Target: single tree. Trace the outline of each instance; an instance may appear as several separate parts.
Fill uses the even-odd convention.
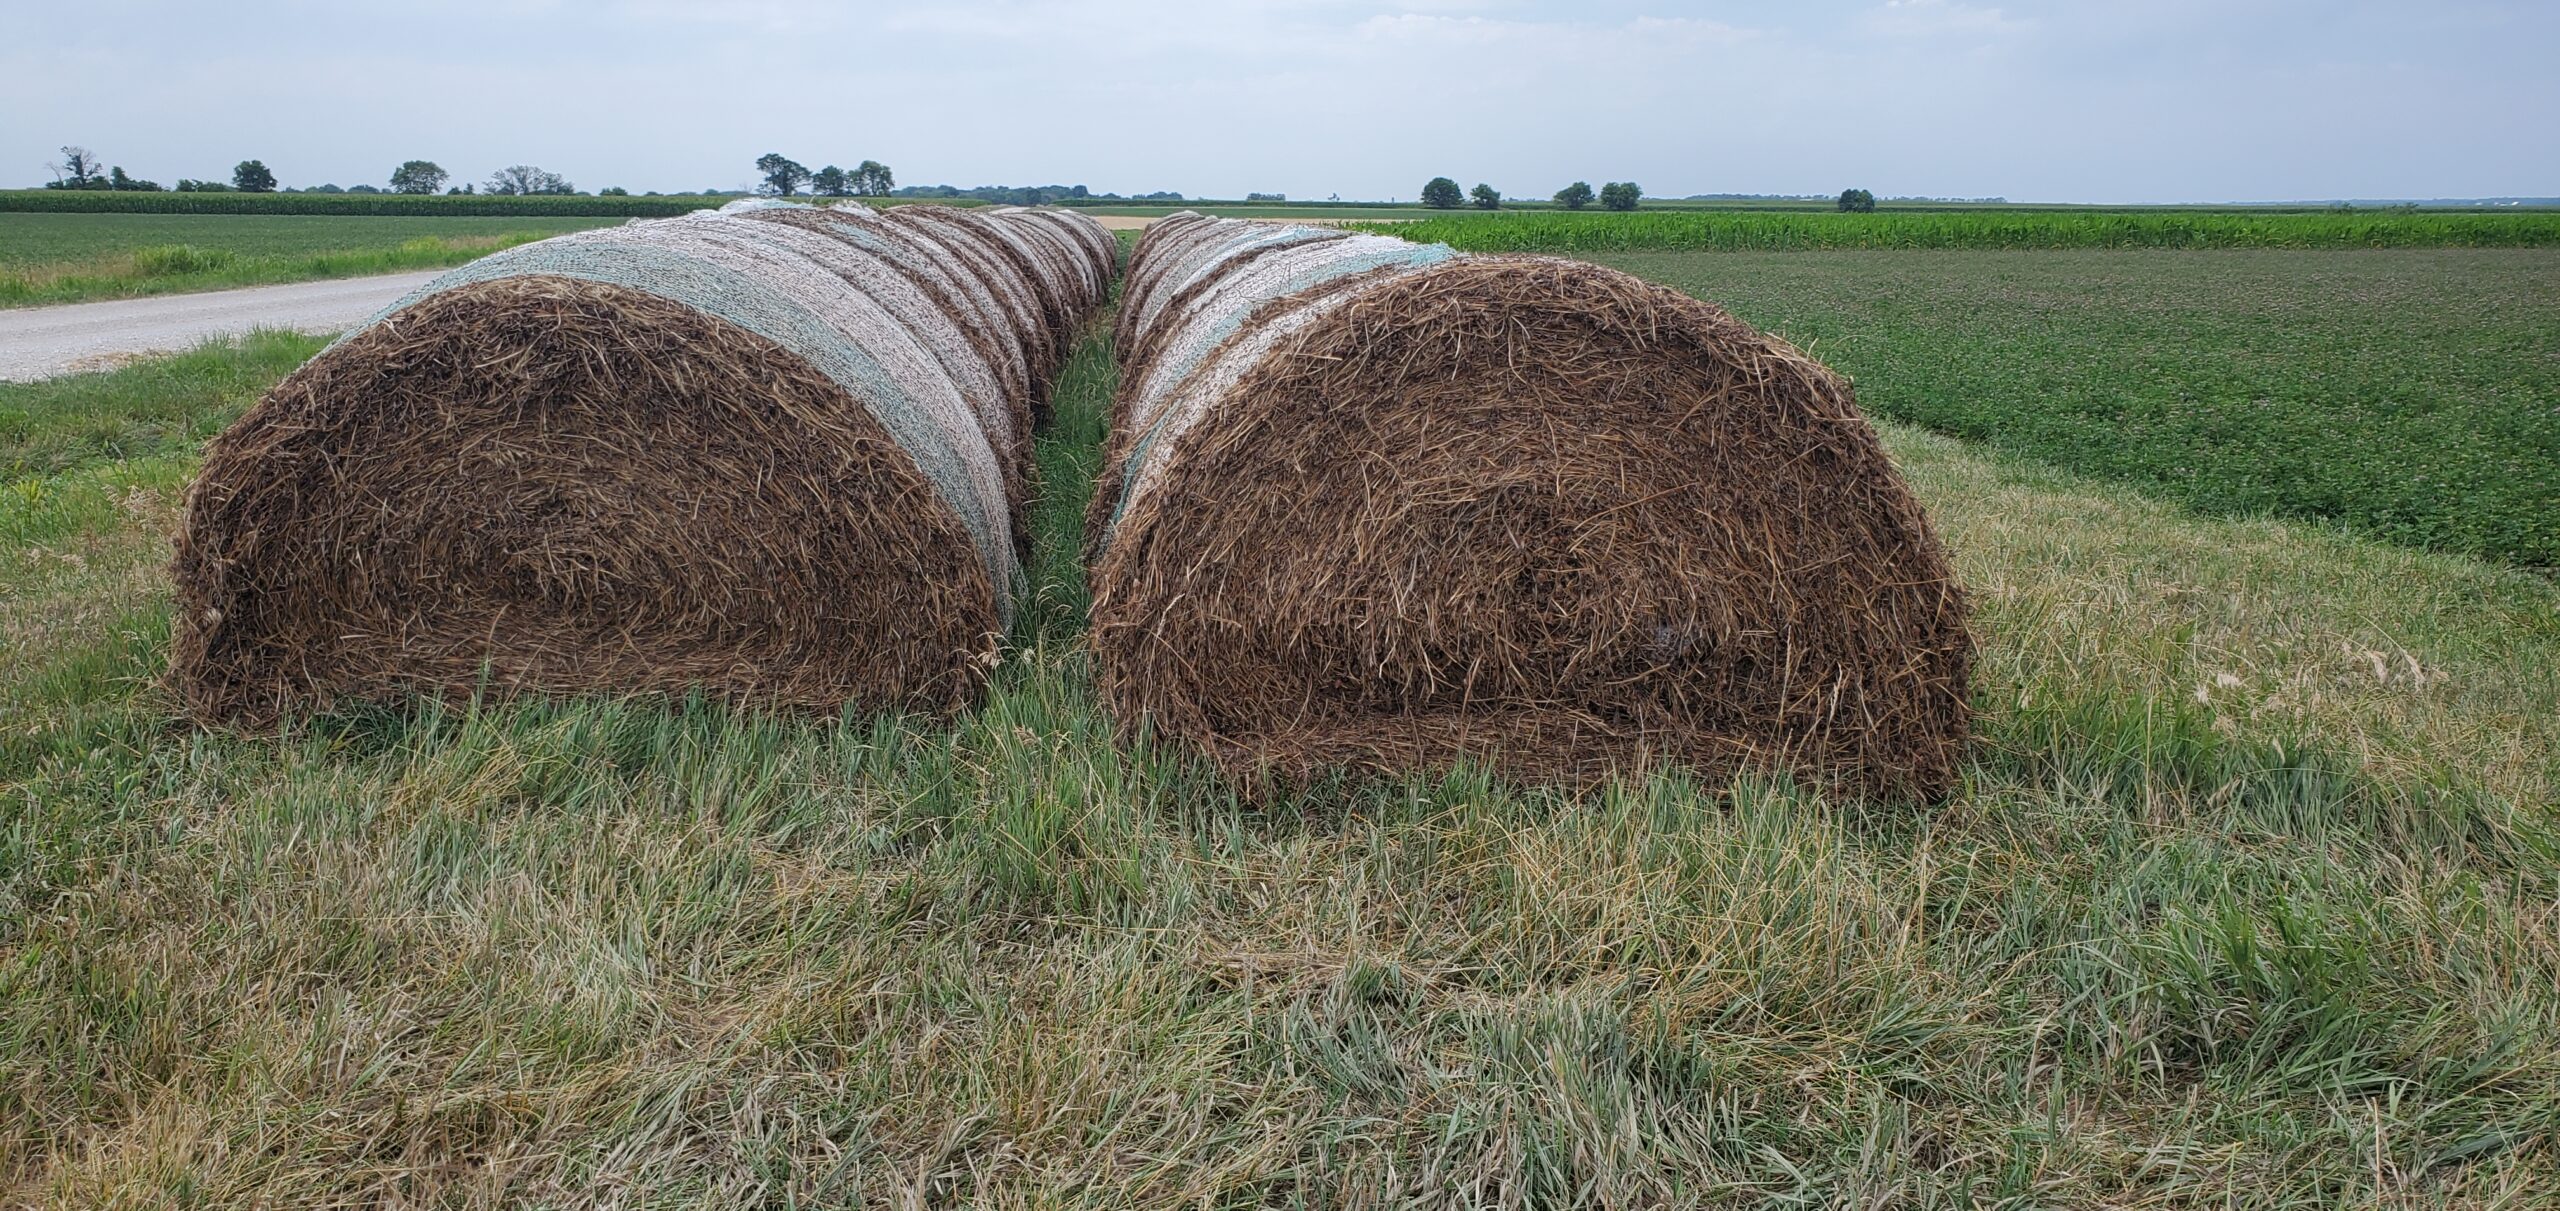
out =
[[[1569,210],[1580,210],[1590,205],[1595,196],[1593,189],[1586,181],[1576,181],[1556,193],[1553,200],[1559,206]]]
[[[1611,182],[1603,185],[1599,193],[1599,199],[1605,209],[1613,211],[1631,211],[1637,209],[1642,194],[1640,186],[1632,182]]]
[[[754,165],[763,178],[762,191],[785,197],[793,195],[798,188],[809,181],[811,174],[805,167],[777,152],[770,152],[757,158]]]
[[[877,161],[866,159],[860,163],[851,175],[851,187],[853,192],[861,196],[882,197],[889,196],[895,187],[894,177],[890,167]]]
[[[1453,209],[1463,205],[1464,195],[1455,181],[1446,177],[1435,177],[1422,189],[1421,202],[1426,207],[1442,209]]]
[[[1488,210],[1500,209],[1501,195],[1486,183],[1477,183],[1469,193],[1475,207]]]
[[[830,164],[811,174],[810,187],[813,193],[824,196],[845,196],[849,190],[847,173],[841,168]]]
[[[501,195],[567,195],[574,192],[574,186],[560,175],[529,165],[513,165],[494,172],[486,186],[486,193]]]
[[[97,188],[104,179],[98,158],[85,147],[65,146],[60,148],[64,159],[53,167],[57,178],[56,188],[81,189]]]
[[[241,192],[264,193],[277,191],[277,178],[260,160],[252,159],[243,161],[236,165],[232,178],[234,188]]]
[[[393,191],[400,194],[421,195],[433,194],[443,187],[450,174],[431,161],[412,160],[403,163],[394,170],[388,179]]]
[[[1837,202],[1838,209],[1842,212],[1859,213],[1868,213],[1876,210],[1876,201],[1873,194],[1869,190],[1853,188],[1844,190],[1840,195]]]

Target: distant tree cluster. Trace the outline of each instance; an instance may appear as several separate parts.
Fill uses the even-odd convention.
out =
[[[389,182],[394,193],[410,195],[427,195],[436,193],[444,184],[450,175],[435,163],[423,160],[410,160],[403,163],[390,174]]]
[[[1248,202],[1271,203],[1283,203],[1287,201],[1286,193],[1279,193],[1249,192],[1244,200]]]
[[[1554,205],[1569,210],[1583,210],[1596,199],[1605,209],[1622,211],[1635,210],[1642,197],[1641,187],[1631,182],[1609,182],[1595,192],[1587,182],[1577,181],[1554,193]],[[1453,179],[1444,176],[1434,178],[1423,187],[1420,200],[1423,206],[1440,209],[1454,209],[1471,204],[1476,208],[1488,210],[1501,209],[1503,196],[1489,184],[1479,183],[1464,193]]]
[[[831,164],[813,172],[798,162],[778,152],[770,152],[755,160],[755,167],[761,177],[760,192],[781,197],[793,196],[805,187],[809,192],[823,196],[887,196],[895,186],[892,171],[885,165],[873,160],[863,160],[855,169],[847,170]]]
[[[132,177],[120,165],[100,172],[101,160],[85,147],[65,146],[60,149],[63,159],[51,166],[56,178],[44,188],[63,190],[163,191],[164,187],[155,182]]]
[[[1872,213],[1878,208],[1875,196],[1870,191],[1860,188],[1852,188],[1843,190],[1837,200],[1838,211],[1852,213]]]
[[[1106,202],[1178,203],[1186,200],[1185,195],[1175,191],[1160,191],[1125,195],[1112,192],[1096,192],[1083,185],[1048,185],[1026,186],[985,185],[965,189],[945,184],[900,187],[892,193],[895,197],[930,199],[971,199],[997,204],[1029,206]]]
[[[570,195],[576,192],[574,185],[561,175],[530,165],[513,165],[494,172],[484,186],[485,193],[506,196],[535,196]]]

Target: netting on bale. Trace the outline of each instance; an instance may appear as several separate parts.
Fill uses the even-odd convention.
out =
[[[1085,291],[1059,241],[1045,238],[1048,221],[1022,214],[1000,215],[968,208],[906,204],[879,212],[883,221],[929,232],[993,280],[1001,279],[1014,289],[1031,315],[1033,342],[1027,350],[1043,381],[1063,363],[1077,331],[1101,299],[1101,291]],[[1046,424],[1049,411],[1045,399],[1035,399],[1032,410],[1035,424]],[[1100,228],[1090,217],[1071,216],[1078,222]]]
[[[1009,615],[1029,463],[1025,411],[1048,367],[1023,352],[1052,339],[1053,318],[1004,301],[1031,290],[1011,266],[983,266],[858,214],[812,221],[803,208],[761,208],[582,232],[503,252],[446,274],[348,334],[281,383],[213,443],[189,498],[174,565],[178,609],[170,682],[190,716],[261,728],[296,710],[421,694],[457,697],[491,691],[704,693],[760,705],[951,710],[975,698]],[[985,220],[997,232],[1028,220]]]
[[[1965,600],[1930,524],[1837,375],[1713,306],[1595,265],[1549,258],[1472,256],[1375,237],[1273,239],[1268,225],[1187,217],[1157,225],[1139,245],[1124,286],[1123,389],[1090,522],[1097,680],[1116,719],[1201,751],[1232,774],[1304,781],[1331,770],[1426,775],[1468,758],[1525,781],[1583,785],[1669,763],[1720,776],[1745,767],[1782,771],[1849,793],[1934,800],[1955,785],[1968,728]]]

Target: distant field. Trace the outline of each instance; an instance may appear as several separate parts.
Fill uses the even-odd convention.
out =
[[[2205,512],[2332,519],[2406,544],[2560,567],[2560,324],[2560,250],[2433,249],[2349,252],[1951,252],[1627,253],[1597,259],[1704,297],[1789,337],[1855,378],[1865,408],[2064,467],[2126,481]]]
[[[1444,216],[1449,212],[1414,206],[1376,206],[1274,205],[1198,201],[1172,204],[1148,205],[1093,204],[1074,207],[1078,212],[1100,216],[1160,217],[1188,210],[1225,217],[1268,219],[1324,219],[1343,220],[1416,219]]]
[[[1400,225],[1391,233],[1408,239],[1443,242],[1471,251],[1583,254],[1634,251],[1769,251],[1815,249],[1928,249],[2522,247],[2560,247],[2560,211],[2457,213],[2378,211],[2269,213],[2198,210],[1985,209],[1955,212],[1833,213],[1656,211],[1629,214],[1542,212],[1507,214],[1437,212],[1426,222]]]
[[[461,264],[503,246],[622,221],[614,218],[439,217],[36,213],[0,213],[0,305],[56,303],[360,275]]]
[[[521,231],[548,235],[613,224],[613,218],[444,217],[33,213],[0,213],[0,268],[18,268],[83,260],[155,245],[188,245],[249,256],[287,255],[351,249],[391,247],[416,238],[488,238]]]

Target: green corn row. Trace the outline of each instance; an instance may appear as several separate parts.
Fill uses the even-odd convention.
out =
[[[2341,212],[2266,214],[2194,211],[2124,212],[1985,212],[1915,213],[1890,211],[1864,214],[1701,212],[1613,214],[1529,213],[1444,216],[1402,223],[1357,225],[1366,230],[1481,252],[1770,251],[1825,249],[2123,249],[2505,247],[2560,247],[2560,212],[2470,213]]]

